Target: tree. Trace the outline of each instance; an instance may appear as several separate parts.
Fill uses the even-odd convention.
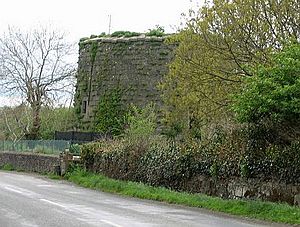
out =
[[[229,107],[232,103],[230,94],[238,92],[244,78],[253,76],[250,69],[258,64],[267,65],[271,63],[270,57],[273,52],[282,49],[283,45],[291,38],[300,39],[300,2],[296,0],[284,0],[280,1],[270,0],[251,0],[247,1],[237,0],[214,0],[208,2],[196,12],[192,11],[187,20],[186,27],[178,34],[170,38],[170,42],[179,44],[174,62],[170,66],[170,72],[165,78],[161,86],[165,102],[169,107],[168,122],[173,122],[183,121],[182,127],[191,128],[194,121],[201,125],[211,122],[217,122],[232,118],[232,113]]]
[[[76,125],[76,118],[74,108],[61,107],[55,108],[43,107],[41,111],[41,119],[40,138],[43,139],[54,139],[55,131],[64,131],[73,130]]]
[[[31,125],[30,108],[23,104],[20,105],[15,107],[1,107],[0,110],[0,140],[8,140],[16,142],[17,141],[21,140],[27,134],[28,134],[32,124]]]
[[[300,44],[297,42],[287,46],[281,51],[272,55],[272,64],[267,66],[265,65],[258,65],[252,70],[254,77],[245,78],[242,88],[239,93],[234,96],[234,102],[233,109],[238,120],[246,125],[244,132],[248,132],[247,137],[256,143],[251,143],[254,147],[265,148],[271,144],[282,145],[289,145],[300,139],[300,126],[299,122],[300,118]]]
[[[2,91],[23,98],[24,102],[28,103],[32,111],[32,126],[27,137],[31,139],[37,139],[39,136],[39,132],[41,124],[41,119],[40,114],[42,106],[50,103],[59,95],[69,90],[72,82],[75,70],[74,64],[70,64],[70,57],[74,52],[73,45],[66,42],[63,34],[46,28],[36,29],[27,32],[23,32],[15,28],[9,28],[7,33],[0,38],[0,86]]]
[[[296,43],[285,48],[280,52],[273,55],[274,63],[270,66],[259,65],[254,71],[254,76],[246,79],[243,88],[240,93],[235,96],[235,103],[233,107],[239,121],[250,123],[258,123],[267,119],[275,123],[282,123],[299,124],[300,114],[300,44]]]
[[[0,140],[9,140],[15,142],[24,139],[24,137],[30,133],[30,129],[32,126],[31,109],[27,106],[23,104],[13,107],[0,107]],[[65,107],[54,108],[47,106],[41,108],[41,125],[39,134],[41,139],[53,139],[54,137],[55,131],[63,131],[72,130],[75,125],[75,113],[73,108],[69,108]]]

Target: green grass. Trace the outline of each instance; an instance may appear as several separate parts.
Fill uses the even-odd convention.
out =
[[[6,164],[0,168],[3,170],[10,171],[12,171],[14,170],[14,167],[10,164]]]
[[[173,204],[179,204],[194,207],[204,208],[216,211],[240,216],[281,223],[300,224],[300,208],[291,206],[286,204],[280,204],[250,200],[225,200],[220,198],[207,196],[200,194],[192,194],[181,192],[172,191],[165,188],[148,186],[141,183],[120,181],[108,178],[102,175],[86,172],[80,169],[77,169],[72,172],[67,174],[65,178],[70,181],[82,186],[93,189],[96,189],[107,192],[116,193],[122,195],[165,202]]]
[[[53,180],[61,180],[64,178],[61,176],[53,173],[49,173],[44,175]]]
[[[99,174],[95,174],[78,169],[75,170],[66,174],[65,179],[87,188],[96,189],[107,192],[144,199],[160,201],[169,203],[209,209],[215,211],[246,217],[269,221],[290,224],[300,224],[300,207],[295,207],[285,204],[281,204],[251,200],[225,200],[220,198],[207,196],[200,194],[192,194],[174,191],[160,187],[154,187],[139,183],[127,181],[129,182],[112,179]],[[45,175],[51,179],[58,180],[63,179],[62,177],[54,174],[47,174]],[[7,164],[0,169],[10,171],[14,170],[13,165]]]

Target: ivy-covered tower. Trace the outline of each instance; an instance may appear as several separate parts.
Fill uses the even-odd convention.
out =
[[[174,56],[174,52],[175,46],[165,43],[166,37],[160,37],[141,35],[132,37],[96,37],[81,40],[79,44],[79,55],[77,79],[75,99],[75,108],[78,116],[80,128],[85,130],[89,130],[93,128],[95,112],[98,108],[100,97],[106,95],[113,90],[117,89],[121,91],[121,100],[126,105],[133,104],[139,106],[143,106],[151,101],[161,106],[161,100],[160,93],[157,86],[164,76],[168,71],[168,64]]]

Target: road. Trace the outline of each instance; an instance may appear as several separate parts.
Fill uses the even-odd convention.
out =
[[[210,227],[214,226],[231,227],[272,226],[259,222],[250,222],[243,219],[235,219],[230,216],[217,214],[200,209],[169,205],[162,203],[123,197],[119,196],[87,189],[79,187],[67,182],[51,180],[37,175],[0,171],[0,227],[34,227],[38,226],[45,227],[73,227],[87,227],[91,226],[116,227],[134,227],[167,226],[174,227],[178,226],[183,227],[193,226]]]

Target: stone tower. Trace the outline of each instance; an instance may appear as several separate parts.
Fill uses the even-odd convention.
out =
[[[143,106],[149,102],[153,102],[161,106],[161,100],[160,93],[157,86],[164,76],[168,71],[168,64],[173,59],[175,46],[164,42],[167,37],[148,37],[144,35],[139,36],[127,38],[96,38],[83,40],[80,43],[76,91],[75,98],[75,108],[83,129],[91,129],[100,97],[113,89],[118,88],[122,88],[122,102],[139,106]]]

